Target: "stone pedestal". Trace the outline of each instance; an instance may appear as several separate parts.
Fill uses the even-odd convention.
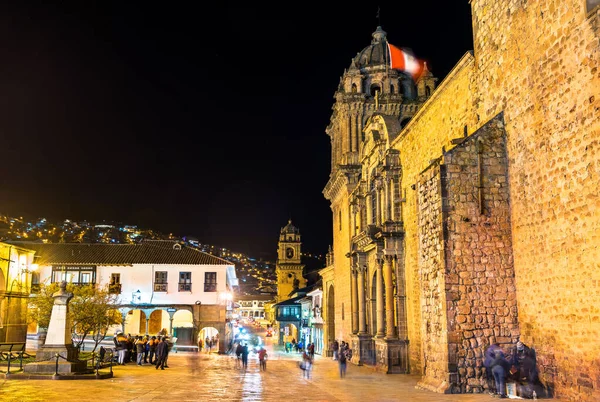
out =
[[[390,374],[394,373],[401,374],[409,374],[408,355],[408,342],[394,339],[379,338],[375,340],[376,358],[376,369],[378,371]]]
[[[66,292],[66,282],[61,282],[59,291],[53,294],[54,302],[47,334],[44,345],[36,354],[36,362],[24,365],[24,373],[52,374],[58,371],[59,374],[83,374],[86,370],[86,362],[78,359],[79,351],[74,347],[72,343],[70,330],[71,326],[68,317],[68,303],[74,294]],[[56,354],[59,355],[57,368]]]
[[[374,364],[375,361],[374,356],[374,342],[371,335],[352,335],[351,340],[352,358],[351,362],[357,365],[361,365],[365,364],[370,365]]]
[[[45,345],[36,352],[36,362],[25,365],[23,369],[24,373],[53,374],[57,371],[56,362],[56,353],[67,359],[66,360],[60,357],[58,359],[58,373],[63,374],[84,373],[87,369],[85,361],[78,361],[78,350],[72,345],[53,346],[49,345]]]

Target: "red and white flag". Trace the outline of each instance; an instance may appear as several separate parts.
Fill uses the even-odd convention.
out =
[[[400,70],[410,74],[413,78],[417,78],[420,74],[421,70],[421,64],[409,51],[394,46],[388,43],[389,56],[390,68]]]

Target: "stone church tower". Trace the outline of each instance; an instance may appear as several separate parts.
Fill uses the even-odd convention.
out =
[[[292,225],[291,219],[287,225],[281,229],[278,245],[278,254],[276,266],[277,282],[277,303],[290,299],[290,294],[293,290],[305,287],[307,282],[303,275],[303,270],[304,266],[301,262],[301,238],[299,229]]]
[[[353,361],[357,364],[376,364],[382,372],[408,373],[406,314],[401,296],[405,293],[402,269],[403,239],[400,181],[401,173],[399,151],[390,148],[391,143],[434,92],[437,80],[424,64],[418,77],[390,67],[386,32],[378,27],[372,35],[371,44],[358,53],[342,76],[337,90],[330,123],[326,131],[331,140],[332,160],[330,178],[323,192],[330,202],[333,213],[333,269],[331,273],[334,283],[323,276],[323,282],[334,285],[324,288],[324,299],[333,300],[334,306],[328,305],[328,321],[336,324],[326,326],[326,344],[335,339],[350,340],[354,352]],[[372,128],[370,137],[366,135],[368,127]]]
[[[386,67],[386,34],[378,27],[371,44],[356,56],[340,82],[327,132],[332,144],[331,176],[323,192],[333,212],[333,256],[322,271],[325,345],[333,339],[350,340],[354,364],[368,364],[385,373],[409,373],[421,375],[418,387],[444,393],[480,393],[489,390],[482,359],[487,346],[496,343],[509,352],[521,342],[535,349],[540,382],[534,386],[538,395],[588,402],[600,400],[600,370],[597,340],[600,336],[600,269],[600,188],[600,118],[600,3],[590,0],[511,1],[501,7],[496,0],[471,0],[474,51],[466,51],[439,85],[425,68],[416,79]]]

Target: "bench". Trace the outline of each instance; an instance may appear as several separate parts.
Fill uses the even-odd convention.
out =
[[[22,369],[23,365],[23,357],[25,354],[28,358],[29,356],[25,351],[26,342],[4,342],[0,344],[0,361],[8,361],[8,366],[6,374],[10,374],[11,362],[16,359],[19,359],[19,369],[23,370]]]
[[[172,350],[176,353],[179,351],[177,350],[186,351],[193,351],[198,352],[198,346],[196,345],[175,345],[177,344],[173,345]]]

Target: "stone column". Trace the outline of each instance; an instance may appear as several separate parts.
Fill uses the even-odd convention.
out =
[[[353,258],[351,273],[351,295],[352,317],[352,333],[357,334],[359,330],[359,324],[358,300],[357,277],[357,268],[358,264],[356,255]]]
[[[376,337],[385,337],[384,317],[384,313],[383,278],[383,258],[377,258],[376,263],[376,294],[377,332]]]
[[[358,301],[359,335],[367,335],[366,324],[366,311],[365,288],[364,284],[365,282],[365,278],[366,266],[359,264],[357,272],[357,287]]]
[[[385,255],[385,265],[384,270],[385,282],[386,294],[385,298],[386,314],[386,339],[396,339],[396,334],[394,322],[394,292],[392,276],[392,267],[393,257],[389,255]]]
[[[404,259],[403,248],[395,258],[397,289],[397,309],[398,331],[398,336],[400,340],[408,340],[407,317],[405,302],[406,296],[405,278]]]

